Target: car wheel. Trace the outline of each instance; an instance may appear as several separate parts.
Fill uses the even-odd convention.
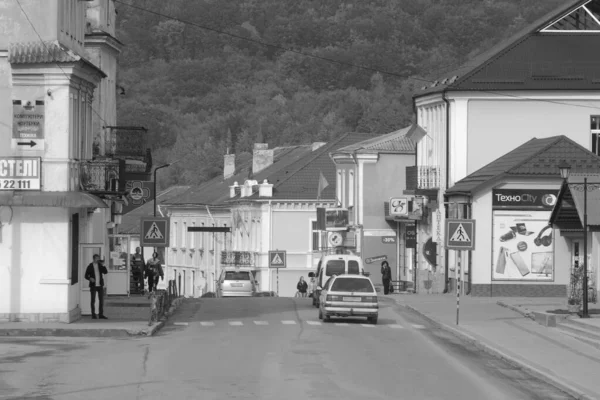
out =
[[[376,325],[378,320],[378,317],[376,316],[372,317],[368,317],[368,322],[374,325]]]
[[[324,319],[325,322],[330,322],[331,320],[330,316],[326,314],[325,314],[323,319]]]
[[[323,315],[321,310],[319,307],[318,317],[321,321],[323,319]]]

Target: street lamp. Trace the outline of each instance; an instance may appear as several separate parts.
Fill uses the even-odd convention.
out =
[[[587,177],[584,177],[583,184],[567,183],[570,173],[571,167],[564,159],[558,166],[561,176],[570,189],[579,191],[584,193],[583,227],[584,231],[584,242],[583,273],[583,309],[581,317],[584,318],[589,318],[588,307],[588,273],[587,275],[588,267],[587,258],[588,254],[587,247],[588,235],[587,212],[587,195],[588,191],[592,191],[600,188],[600,182],[588,182]]]
[[[156,180],[157,180],[156,174],[159,169],[165,168],[170,166],[175,163],[170,163],[155,168],[154,171],[154,179],[153,183],[154,187],[154,196],[153,194],[154,200],[154,217],[156,217],[157,213],[157,184]]]

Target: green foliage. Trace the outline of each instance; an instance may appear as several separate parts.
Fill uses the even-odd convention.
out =
[[[182,160],[161,174],[160,187],[175,184],[198,184],[221,173],[224,153],[229,152],[251,152],[253,142],[264,141],[271,147],[332,140],[349,130],[381,135],[402,128],[411,122],[413,89],[424,85],[412,76],[437,76],[467,61],[470,57],[512,34],[559,5],[561,0],[534,2],[523,0],[329,0],[325,1],[303,0],[147,0],[134,2],[140,6],[209,28],[203,29],[117,4],[118,14],[117,37],[127,45],[120,57],[119,84],[128,89],[118,102],[119,125],[142,125],[149,129],[149,140],[156,163]],[[210,29],[225,31],[235,36],[274,44],[290,51],[216,33]],[[393,75],[347,66],[345,62],[387,72]],[[333,63],[299,54],[295,51],[340,61]]]

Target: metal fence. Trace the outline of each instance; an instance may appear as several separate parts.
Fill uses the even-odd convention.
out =
[[[169,280],[167,289],[155,290],[150,296],[151,300],[150,307],[150,316],[148,325],[158,321],[167,313],[171,306],[173,302],[179,295],[175,281],[176,280]]]

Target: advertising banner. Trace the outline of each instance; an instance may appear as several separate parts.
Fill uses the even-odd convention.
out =
[[[556,202],[559,190],[558,188],[554,190],[544,189],[532,189],[528,190],[516,189],[493,189],[493,193],[492,205],[494,209],[508,208],[515,209],[540,209],[551,210]]]
[[[41,157],[0,157],[0,191],[13,191],[18,190],[41,191]]]
[[[126,214],[148,202],[152,202],[154,197],[154,187],[152,181],[127,181],[125,189],[127,190],[127,198],[128,204],[123,206],[122,214]]]
[[[492,280],[543,281],[554,281],[553,241],[552,229],[548,224],[551,211],[523,210],[493,210],[493,229]]]

